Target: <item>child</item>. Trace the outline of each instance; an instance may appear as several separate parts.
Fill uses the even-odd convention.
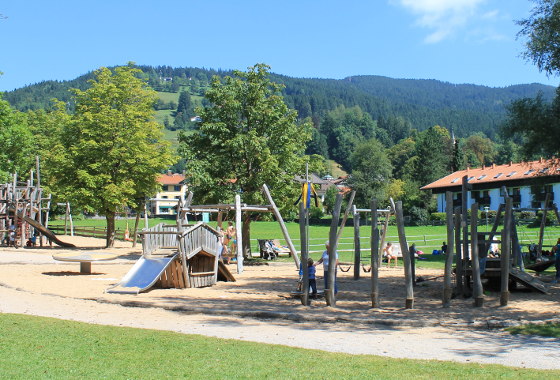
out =
[[[308,285],[312,292],[312,298],[316,298],[317,293],[316,276],[316,269],[314,265],[314,262],[312,258],[308,258],[308,281],[309,279]],[[299,273],[300,277],[298,283],[298,291],[303,291],[303,265],[300,265]]]

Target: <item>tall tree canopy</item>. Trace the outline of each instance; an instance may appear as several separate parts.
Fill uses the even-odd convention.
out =
[[[523,55],[528,60],[534,63],[540,71],[544,71],[549,75],[557,75],[560,70],[560,1],[556,0],[531,0],[536,4],[529,18],[518,21],[518,23],[522,28],[518,35],[527,37],[526,50]]]
[[[522,147],[522,153],[524,158],[529,159],[541,156],[546,156],[557,155],[559,151],[558,141],[560,141],[560,99],[557,95],[554,101],[551,103],[544,101],[540,95],[533,99],[528,98],[519,100],[514,102],[508,107],[509,111],[508,118],[502,128],[502,132],[505,137],[509,138],[513,137]]]
[[[215,76],[205,96],[211,104],[196,111],[202,120],[193,134],[180,133],[180,151],[187,160],[187,170],[191,176],[191,184],[197,198],[205,202],[232,202],[236,193],[241,193],[243,202],[251,204],[262,204],[264,200],[261,189],[265,183],[269,186],[277,203],[281,206],[293,203],[299,188],[293,183],[294,175],[302,171],[305,146],[310,137],[310,124],[297,125],[297,113],[287,107],[281,95],[281,86],[269,80],[269,65],[258,64],[243,72],[237,71],[221,80]],[[248,216],[244,219],[244,233],[248,233],[250,220]]]
[[[154,118],[153,105],[156,99],[156,93],[136,76],[140,71],[130,65],[118,67],[113,72],[105,67],[95,71],[95,79],[90,81],[91,87],[85,91],[75,90],[76,110],[71,121],[63,128],[61,136],[61,165],[55,174],[56,186],[67,195],[72,202],[88,211],[97,212],[107,217],[107,246],[112,246],[114,242],[115,218],[117,212],[125,206],[136,208],[138,200],[154,194],[158,187],[156,175],[173,163],[168,143],[163,141],[161,128]]]
[[[32,136],[27,127],[25,115],[18,111],[13,110],[7,101],[3,100],[0,93],[0,182],[8,182],[10,174],[16,172],[21,173],[26,172],[33,166],[34,158],[32,151]]]
[[[387,190],[389,186],[392,170],[392,166],[385,149],[381,143],[375,139],[371,139],[358,144],[350,156],[350,160],[353,169],[349,180],[349,184],[356,193],[356,204],[361,207],[368,207],[372,197],[382,202],[387,199]]]

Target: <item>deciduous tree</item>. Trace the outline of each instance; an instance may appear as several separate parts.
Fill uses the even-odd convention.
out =
[[[113,72],[105,67],[95,71],[95,79],[90,81],[91,87],[85,91],[75,90],[76,110],[72,120],[62,131],[61,140],[64,150],[64,158],[56,174],[56,185],[68,195],[73,203],[89,211],[97,212],[106,217],[107,221],[106,245],[111,247],[114,243],[115,219],[116,213],[125,206],[136,208],[138,201],[155,193],[158,186],[156,175],[173,163],[168,144],[162,140],[161,126],[155,121],[153,105],[156,100],[156,94],[144,81],[136,77],[139,70],[130,65],[118,67]]]
[[[310,137],[310,124],[298,125],[296,112],[287,107],[281,95],[281,86],[270,81],[267,65],[257,64],[246,72],[235,71],[233,75],[225,77],[222,81],[215,76],[205,95],[210,104],[197,110],[201,120],[196,131],[191,134],[182,133],[179,138],[180,142],[180,151],[187,160],[187,170],[191,177],[192,186],[199,201],[206,202],[232,202],[236,193],[241,193],[243,202],[251,204],[261,204],[265,201],[261,192],[262,185],[267,183],[277,204],[284,207],[293,204],[300,187],[293,183],[295,174],[301,174],[303,169],[303,155],[306,144]],[[249,235],[250,215],[245,215],[243,222],[243,243],[249,243]],[[244,252],[248,253],[249,245],[244,245]]]

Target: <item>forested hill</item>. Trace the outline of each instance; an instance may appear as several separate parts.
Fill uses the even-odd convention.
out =
[[[316,126],[322,121],[327,113],[340,106],[350,107],[358,106],[381,124],[385,120],[397,117],[403,118],[414,128],[423,130],[435,125],[440,125],[453,130],[457,136],[467,136],[477,132],[483,132],[490,137],[494,137],[497,127],[504,119],[507,105],[513,100],[526,97],[535,97],[540,91],[547,100],[553,99],[555,92],[554,87],[537,84],[516,85],[503,88],[492,88],[478,85],[454,84],[433,80],[395,79],[378,76],[354,76],[339,80],[326,79],[295,78],[274,74],[272,80],[282,83],[286,86],[284,93],[287,104],[298,111],[300,118],[312,117]],[[158,91],[169,92],[178,92],[186,89],[191,95],[202,95],[212,76],[231,75],[230,71],[215,70],[195,68],[183,68],[140,66],[151,86]],[[91,78],[91,72],[72,81],[47,81],[5,93],[4,98],[10,102],[13,107],[24,110],[49,107],[52,97],[68,102],[71,98],[68,89],[73,87],[82,89],[87,87],[87,80]]]

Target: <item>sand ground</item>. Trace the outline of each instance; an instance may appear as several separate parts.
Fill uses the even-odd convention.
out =
[[[219,282],[216,286],[194,289],[154,289],[138,295],[109,294],[103,291],[123,277],[141,255],[141,247],[132,248],[131,243],[118,242],[116,247],[108,250],[102,248],[104,242],[100,239],[64,236],[63,240],[76,243],[77,249],[44,248],[24,249],[0,247],[0,312],[29,314],[103,324],[158,329],[348,353],[502,364],[511,366],[560,369],[560,339],[512,336],[496,327],[531,321],[558,320],[560,309],[560,285],[551,285],[549,295],[522,290],[512,291],[508,307],[499,307],[499,291],[486,291],[483,308],[474,308],[472,299],[455,298],[450,308],[441,307],[442,277],[423,282],[415,288],[415,309],[404,309],[405,297],[403,268],[381,268],[380,273],[380,309],[370,309],[370,275],[362,271],[360,280],[353,280],[353,270],[339,273],[339,291],[336,307],[327,307],[323,299],[314,300],[310,306],[303,306],[299,300],[289,296],[296,286],[297,272],[294,263],[272,262],[268,265],[246,266],[243,274],[237,274],[235,264],[228,265],[237,282]],[[92,275],[79,274],[79,263],[58,262],[52,259],[52,254],[75,252],[109,252],[119,255],[115,261],[92,263]],[[440,277],[441,271],[418,268],[417,275],[427,278]],[[322,289],[322,277],[317,281]]]

